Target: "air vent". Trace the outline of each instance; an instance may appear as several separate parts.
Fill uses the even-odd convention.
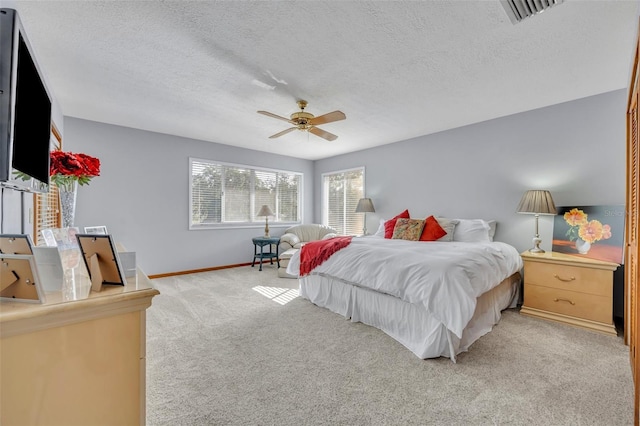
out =
[[[533,15],[541,13],[554,6],[564,2],[564,0],[500,0],[504,8],[512,23],[515,24]]]

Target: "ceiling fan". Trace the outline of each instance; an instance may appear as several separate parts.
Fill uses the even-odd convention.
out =
[[[307,105],[307,101],[300,99],[297,103],[301,111],[291,114],[290,118],[286,118],[266,111],[256,111],[259,113],[267,116],[286,121],[295,126],[270,136],[270,138],[277,138],[290,132],[297,129],[303,131],[307,131],[315,135],[330,141],[337,139],[337,136],[321,129],[315,126],[325,124],[345,119],[346,117],[344,113],[340,111],[335,111],[316,117],[312,114],[304,111]]]

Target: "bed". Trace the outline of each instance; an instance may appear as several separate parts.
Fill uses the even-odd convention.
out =
[[[506,243],[490,241],[480,242],[439,241],[427,242],[375,237],[354,237],[349,244],[334,253],[304,276],[299,277],[300,295],[318,306],[326,308],[347,318],[379,328],[421,358],[449,357],[454,363],[458,354],[468,350],[472,343],[491,330],[500,319],[502,310],[516,306],[519,294],[522,261],[516,249]],[[291,259],[286,272],[296,275],[300,272],[300,250]]]

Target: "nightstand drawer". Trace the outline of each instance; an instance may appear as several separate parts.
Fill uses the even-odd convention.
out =
[[[582,293],[555,288],[533,285],[527,285],[525,289],[524,300],[524,304],[529,307],[570,316],[591,320],[608,324],[612,323],[612,298],[611,294],[604,296]]]
[[[530,262],[526,262],[524,279],[527,284],[577,292],[610,297],[612,293],[611,276],[611,271],[580,267],[547,263]]]

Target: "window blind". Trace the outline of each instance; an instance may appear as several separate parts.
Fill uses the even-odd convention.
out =
[[[190,227],[195,229],[227,225],[237,225],[262,223],[264,218],[255,216],[262,205],[268,205],[276,216],[269,218],[271,223],[287,222],[300,223],[300,206],[302,175],[294,172],[254,168],[246,166],[221,163],[212,161],[192,158],[190,162],[190,206],[191,216]]]
[[[359,168],[350,170],[323,174],[323,224],[331,227],[337,230],[339,234],[350,235],[360,234],[363,227],[363,214],[355,212],[359,199],[364,197],[364,168]]]

